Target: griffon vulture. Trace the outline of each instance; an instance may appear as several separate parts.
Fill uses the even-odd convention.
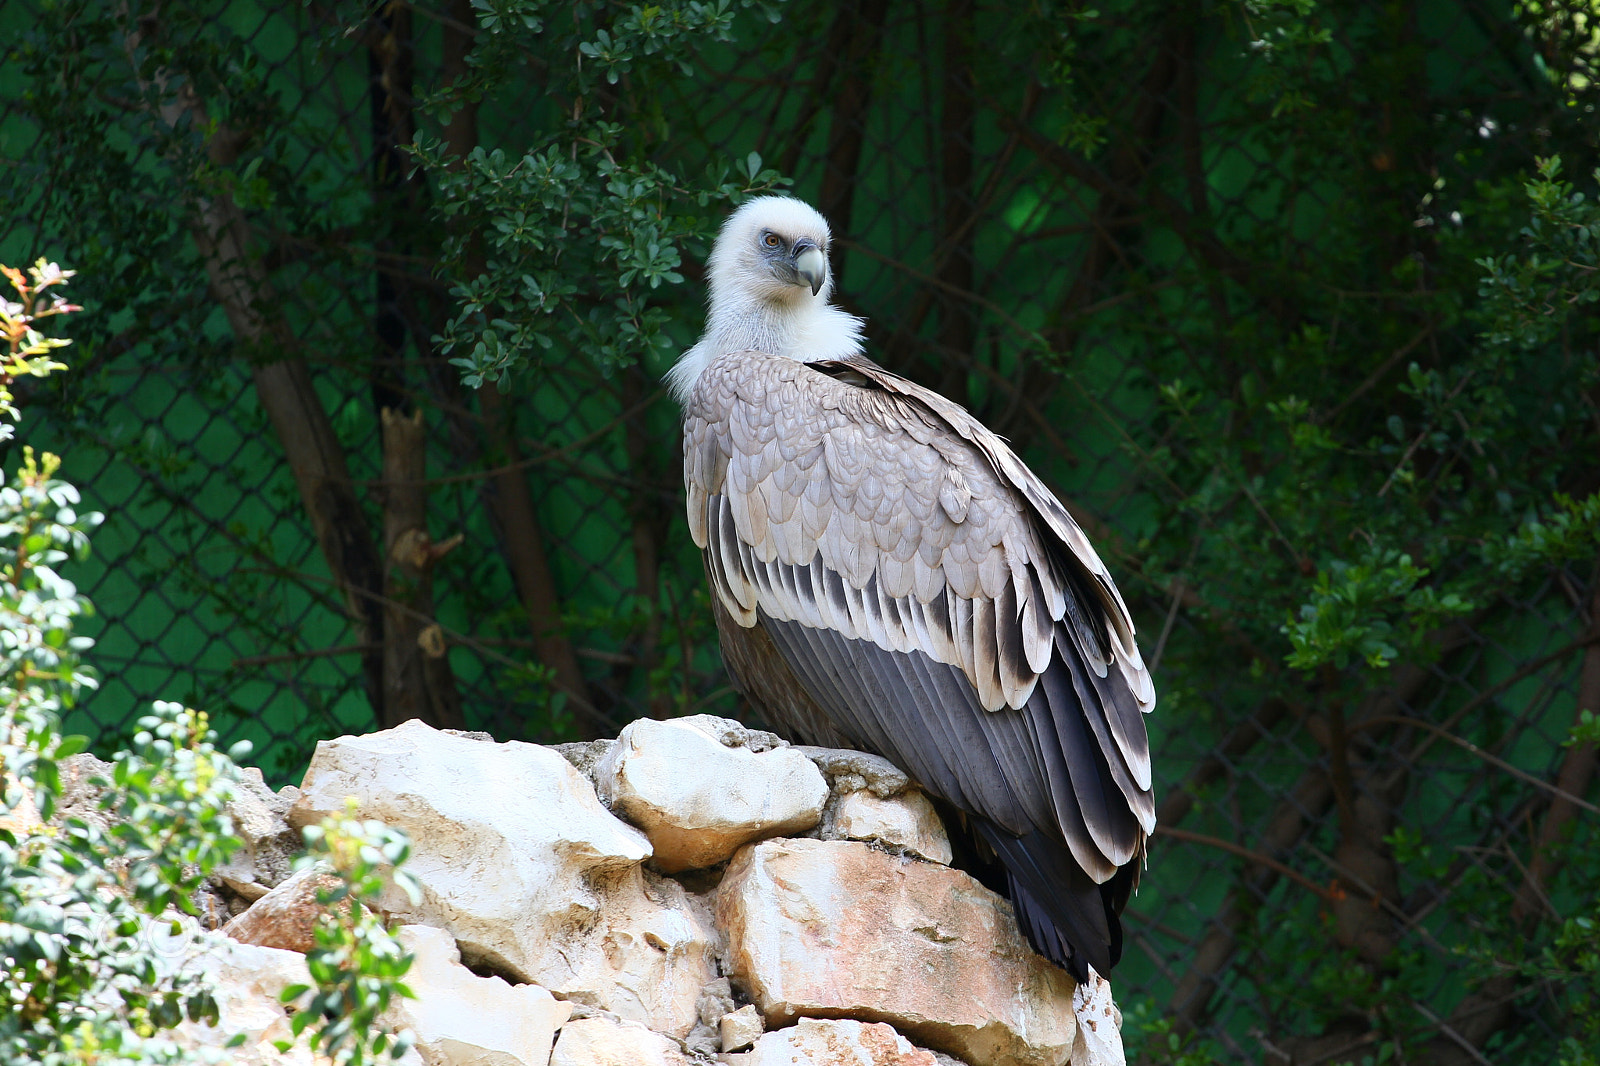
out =
[[[872,751],[903,767],[966,833],[975,864],[999,865],[1022,928],[1040,953],[1085,981],[1086,965],[1107,974],[1121,953],[1120,919],[1155,822],[1149,750],[1143,717],[1155,696],[1126,607],[1100,558],[1063,506],[1007,445],[960,406],[864,358],[860,320],[830,305],[829,228],[820,213],[794,198],[768,197],[748,201],[725,222],[709,260],[709,315],[704,335],[670,370],[667,382],[685,409],[684,454],[689,528],[704,555],[725,662],[737,688],[779,729],[800,742]]]

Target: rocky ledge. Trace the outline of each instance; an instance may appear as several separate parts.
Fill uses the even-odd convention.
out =
[[[344,809],[346,797],[358,797],[361,814],[404,830],[414,843],[409,869],[423,888],[418,904],[397,890],[380,903],[416,958],[407,981],[417,995],[390,1019],[417,1036],[410,1060],[434,1066],[794,1066],[1100,1066],[1123,1065],[1119,1017],[1106,981],[1083,987],[1028,949],[1007,902],[949,864],[950,846],[933,808],[900,771],[875,755],[795,746],[728,720],[704,716],[632,723],[617,740],[547,747],[434,729],[415,721],[380,733],[321,742],[302,786],[273,794],[254,776],[234,806],[249,848],[216,881],[225,938],[212,938],[199,960],[220,983],[221,1028],[191,1028],[188,1039],[201,1044],[243,1030],[247,1044],[231,1054],[240,1063],[311,1063],[308,1051],[276,1052],[289,1027],[275,994],[305,978],[304,958],[316,920],[316,872],[289,876],[284,850],[293,830]]]

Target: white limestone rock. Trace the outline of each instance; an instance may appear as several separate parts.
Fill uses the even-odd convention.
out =
[[[402,921],[443,928],[453,935],[467,961],[679,1037],[695,1025],[697,993],[714,975],[714,935],[705,912],[679,884],[644,873],[641,864],[652,852],[645,835],[618,820],[600,804],[588,780],[552,749],[519,742],[496,744],[444,732],[414,720],[380,733],[320,742],[290,820],[299,827],[344,809],[345,796],[359,797],[361,816],[379,819],[408,833],[414,846],[407,870],[421,883],[422,901],[414,906],[399,889],[390,889],[380,905]]]
[[[195,936],[191,925],[180,937],[165,938],[155,931],[157,953],[169,956],[163,968],[205,973],[213,982],[220,1022],[215,1028],[202,1022],[183,1021],[170,1035],[176,1045],[192,1050],[223,1049],[236,1034],[244,1034],[244,1044],[224,1052],[234,1066],[312,1066],[327,1061],[313,1055],[304,1036],[296,1042],[290,1026],[290,1015],[278,997],[290,984],[307,984],[310,980],[304,956],[290,951],[244,944],[217,935]],[[400,1061],[400,1066],[423,1066],[413,1048]],[[278,1041],[295,1041],[288,1051],[280,1052],[275,1046]]]
[[[575,1002],[601,1008],[679,1039],[687,1035],[697,1023],[700,990],[716,976],[716,934],[708,904],[676,883],[635,867],[619,877],[592,882],[601,906],[593,928],[568,931],[566,941],[553,941],[550,951],[539,960],[541,976],[532,979]]]
[[[551,1066],[688,1066],[688,1060],[675,1042],[636,1023],[601,1017],[590,1017],[569,1022],[561,1030],[549,1062]]]
[[[189,1048],[221,1048],[237,1033],[245,1033],[245,1044],[229,1052],[237,1066],[289,1064],[311,1066],[315,1059],[303,1039],[287,1052],[278,1052],[275,1042],[294,1039],[287,1013],[278,996],[288,985],[310,983],[304,956],[293,952],[223,940],[196,960],[194,967],[213,976],[220,1023],[214,1028],[205,1024],[185,1021],[177,1028],[180,1041]]]
[[[600,763],[615,744],[615,739],[599,739],[590,741],[571,742],[554,745],[552,749],[560,754],[590,781],[591,785],[596,785],[595,772]]]
[[[760,1014],[754,1005],[746,1005],[738,1010],[724,1015],[719,1021],[721,1051],[726,1052],[737,1052],[749,1048],[764,1033],[764,1024]]]
[[[392,1027],[408,1029],[415,1037],[415,1048],[426,1066],[548,1066],[557,1030],[570,1017],[572,1006],[553,997],[546,989],[531,984],[511,985],[498,977],[479,977],[462,965],[456,945],[448,933],[431,927],[411,925],[400,928],[398,938],[415,959],[405,979],[417,998],[396,1003],[384,1018]]]
[[[692,1057],[698,1056],[701,1060],[713,1058],[724,1049],[720,1029],[721,1018],[736,1010],[737,1005],[729,980],[725,977],[719,977],[702,988],[697,1001],[697,1024],[682,1040],[683,1049]]]
[[[724,1056],[729,1066],[793,1066],[799,1062],[809,1066],[938,1066],[933,1052],[916,1047],[890,1025],[849,1020],[830,1020],[803,1018],[794,1026],[767,1033],[758,1039],[749,1053]]]
[[[886,799],[899,794],[912,784],[908,775],[883,757],[870,753],[849,749],[839,749],[811,746],[796,746],[796,750],[807,756],[823,772],[835,796],[865,789],[871,791],[877,798]]]
[[[275,793],[268,788],[258,767],[245,767],[226,810],[243,845],[227,862],[212,873],[213,878],[247,900],[254,901],[287,879],[292,872],[293,859],[302,849],[300,834],[287,824],[287,815],[299,791],[290,787]]]
[[[717,924],[727,938],[728,975],[752,999],[771,1028],[801,1017],[842,1017],[886,1022],[920,1044],[953,1054],[970,1063],[1059,1066],[1067,1060],[1075,1039],[1072,978],[1034,954],[1018,931],[1010,904],[962,872],[940,865],[899,858],[857,842],[782,839],[746,846],[730,864],[717,893]]]
[[[807,757],[786,745],[766,748],[768,735],[751,733],[732,721],[704,715],[666,721],[640,720],[629,724],[595,770],[601,798],[620,816],[642,829],[651,841],[656,866],[669,873],[717,865],[748,841],[808,830],[819,822],[829,789],[823,775]],[[753,734],[763,751],[724,742],[747,743]]]
[[[1121,1035],[1122,1015],[1114,1000],[1110,982],[1091,969],[1088,981],[1077,988],[1073,998],[1074,1011],[1077,1021],[1077,1033],[1070,1061],[1073,1066],[1126,1066],[1126,1057]]]
[[[743,748],[756,753],[760,753],[790,746],[788,742],[773,732],[750,728],[735,720],[708,714],[696,714],[672,720],[709,733],[723,746],[731,748]]]
[[[953,857],[944,826],[926,796],[918,790],[908,789],[888,799],[880,799],[868,790],[853,791],[840,796],[830,804],[823,821],[821,838],[876,842],[936,863],[948,865]]]
[[[0,774],[0,793],[15,789],[16,805],[8,809],[0,806],[0,830],[11,832],[20,840],[37,832],[45,826],[29,790],[17,788],[17,781],[13,774]]]

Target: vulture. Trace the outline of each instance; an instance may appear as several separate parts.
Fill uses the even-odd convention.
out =
[[[1154,706],[1154,691],[1127,608],[1101,559],[1066,509],[1002,440],[959,405],[865,358],[861,320],[830,304],[829,227],[817,210],[794,198],[770,196],[750,200],[726,219],[708,261],[709,311],[704,334],[668,372],[666,383],[685,410],[683,443],[688,526],[704,560],[723,656],[734,685],[775,728],[800,743],[873,751],[904,769],[937,804],[976,873],[1011,898],[1021,929],[1039,953],[1085,982],[1089,968],[1107,975],[1121,954],[1120,913],[1135,886],[1155,816],[1145,714]]]

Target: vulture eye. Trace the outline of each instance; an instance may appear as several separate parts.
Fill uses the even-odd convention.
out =
[[[779,237],[775,234],[771,232],[767,232],[762,239],[765,246],[769,248],[779,248],[782,242]]]

